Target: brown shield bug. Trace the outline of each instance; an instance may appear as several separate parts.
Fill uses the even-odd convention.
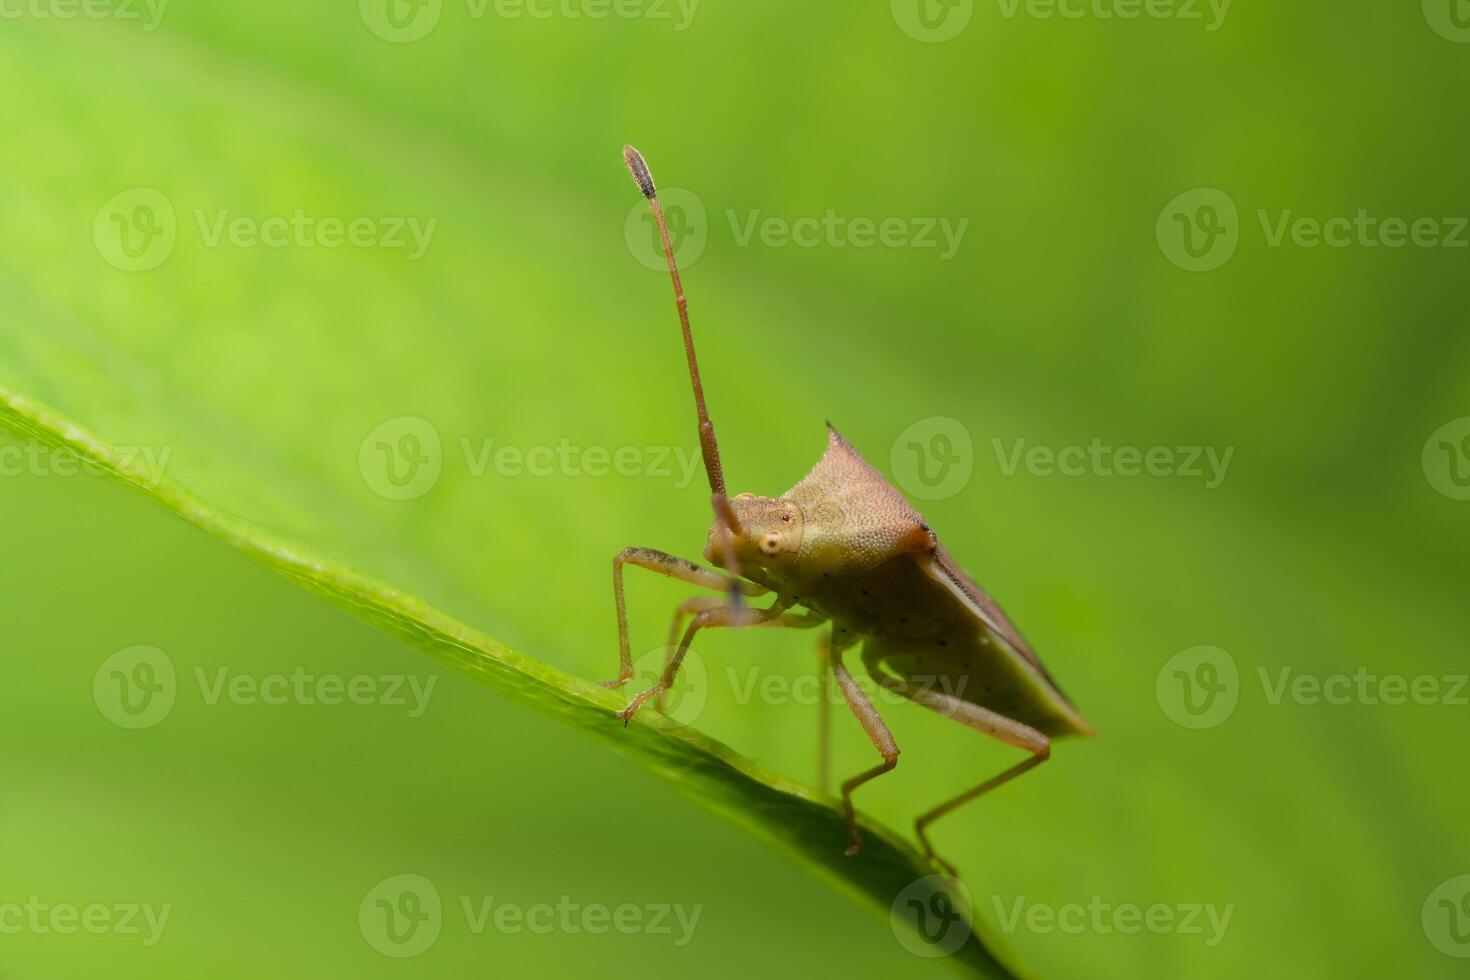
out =
[[[928,857],[953,874],[953,868],[935,854],[926,829],[934,820],[1048,760],[1052,737],[1094,733],[1001,608],[961,569],[917,510],[829,424],[826,452],[805,478],[780,497],[728,496],[713,427],[707,411],[682,284],[655,183],[643,158],[631,145],[623,150],[628,170],[651,207],[671,273],[698,419],[698,431],[715,514],[703,556],[723,571],[647,548],[627,548],[614,559],[613,573],[621,672],[605,686],[620,687],[633,677],[622,572],[628,563],[726,595],[690,599],[676,610],[671,636],[679,639],[658,682],[618,713],[626,724],[649,699],[661,696],[673,683],[694,636],[702,629],[735,626],[827,628],[819,661],[825,683],[829,673],[883,761],[845,781],[841,787],[852,855],[862,848],[851,799],[856,787],[896,768],[900,750],[875,707],[844,664],[844,653],[860,643],[862,664],[877,683],[929,709],[1030,753],[1016,765],[918,816],[915,829]],[[751,607],[745,600],[772,597],[768,607]]]

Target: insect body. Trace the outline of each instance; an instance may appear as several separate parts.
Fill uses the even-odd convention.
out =
[[[620,641],[620,674],[609,686],[620,686],[633,677],[623,585],[623,568],[630,563],[727,595],[693,598],[676,610],[671,638],[679,641],[657,685],[635,697],[620,714],[626,724],[648,699],[660,696],[672,683],[695,635],[702,629],[725,626],[826,628],[819,668],[836,681],[849,707],[877,749],[882,762],[841,784],[852,855],[861,849],[851,794],[860,785],[895,768],[900,751],[883,721],[844,663],[844,653],[861,643],[862,663],[877,682],[926,707],[1032,754],[1011,768],[917,817],[916,831],[928,857],[955,873],[934,851],[926,829],[937,818],[1047,760],[1052,736],[1094,733],[999,606],[959,568],[930,527],[908,501],[829,424],[827,450],[809,475],[781,497],[728,496],[698,371],[683,290],[652,178],[640,153],[626,147],[627,167],[653,209],[674,283],[715,516],[704,555],[724,572],[648,549],[628,548],[614,560],[614,588]],[[769,606],[748,608],[746,599],[770,597]]]

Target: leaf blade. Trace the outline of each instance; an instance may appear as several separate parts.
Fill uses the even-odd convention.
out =
[[[0,427],[65,451],[149,497],[197,527],[379,629],[507,697],[600,738],[650,772],[670,781],[682,795],[770,844],[885,918],[890,904],[909,885],[934,873],[919,853],[887,827],[862,819],[865,847],[858,859],[845,858],[839,845],[845,834],[842,812],[833,800],[768,770],[708,736],[654,712],[644,711],[626,729],[613,714],[624,702],[618,695],[519,653],[443,613],[421,599],[312,552],[241,517],[217,509],[183,487],[122,454],[100,438],[44,406],[0,385]],[[962,910],[970,932],[952,958],[976,976],[1002,978],[1017,976],[995,951],[993,937],[985,936],[970,910]]]

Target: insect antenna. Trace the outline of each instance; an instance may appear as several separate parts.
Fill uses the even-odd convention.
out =
[[[739,582],[740,572],[733,542],[740,526],[729,501],[717,442],[706,404],[691,330],[687,303],[663,209],[651,174],[644,158],[636,148],[628,144],[624,149],[624,159],[629,172],[640,191],[648,201],[659,233],[672,281],[698,418],[698,428],[703,460],[710,486],[713,511],[721,529],[723,565],[731,577],[730,604],[738,622],[743,598]]]

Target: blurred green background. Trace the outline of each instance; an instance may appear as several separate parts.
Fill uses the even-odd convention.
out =
[[[1464,3],[1171,5],[958,3],[499,2],[201,3],[89,7],[25,0],[0,21],[0,103],[8,151],[0,198],[0,381],[123,446],[145,448],[205,500],[405,589],[528,654],[588,679],[616,672],[608,560],[631,543],[698,557],[709,516],[705,491],[657,462],[696,446],[668,287],[617,152],[629,140],[645,151],[675,210],[709,397],[733,490],[779,493],[821,453],[825,418],[913,494],[950,548],[1006,607],[1102,736],[1060,745],[1040,771],[935,826],[940,849],[963,869],[981,915],[1038,977],[1462,975],[1470,944],[1464,689],[1470,468],[1464,90],[1470,71]],[[887,924],[599,745],[491,693],[315,599],[115,483],[81,476],[12,436],[2,440],[4,677],[0,689],[0,928],[7,903],[170,905],[162,939],[0,929],[0,977],[439,977],[508,969],[716,976],[943,972],[907,951]],[[751,677],[791,682],[812,670],[814,637],[761,632],[701,637],[702,729],[794,779],[813,780],[817,707],[786,696],[741,696]],[[860,807],[893,826],[1006,766],[1015,752],[907,705],[883,709],[905,754],[897,771],[861,791]],[[387,705],[209,703],[195,679],[228,674],[407,675],[436,686],[421,716]],[[702,908],[693,936],[468,928],[458,899]],[[381,956],[357,923],[364,895],[400,873],[434,881],[447,909],[439,942],[413,959]],[[105,660],[139,644],[162,650],[180,678],[174,710],[155,727],[129,731],[111,722],[92,686]],[[1017,904],[1040,914],[1101,905],[1229,910],[1228,927],[1125,932],[1107,916],[1074,929],[1008,921]],[[1093,445],[1171,449],[1169,475],[1008,464],[1018,444],[1057,453]],[[1376,683],[1333,704],[1277,685],[1360,673],[1437,684],[1432,703],[1383,704]],[[685,588],[634,573],[629,582],[634,650],[654,651]],[[502,455],[563,447],[631,452],[623,474],[555,461],[540,476]],[[834,772],[871,766],[871,745],[838,708]],[[1232,454],[1220,480],[1178,472],[1183,446]],[[272,247],[248,237],[298,213],[318,223]],[[381,241],[405,217],[433,227],[422,251]],[[327,247],[321,220],[358,224],[375,243]],[[1224,688],[1191,693],[1206,645]],[[1350,219],[1325,243],[1297,220]]]

